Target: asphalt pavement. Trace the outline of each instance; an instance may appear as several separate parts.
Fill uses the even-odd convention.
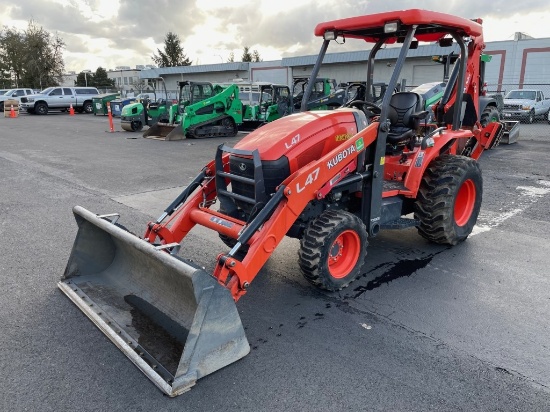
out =
[[[166,142],[147,139],[125,131],[110,132],[106,116],[55,114],[44,116],[22,115],[17,119],[0,118],[0,341],[1,386],[0,411],[336,411],[550,411],[550,327],[550,163],[547,156],[550,145],[550,124],[521,125],[519,142],[484,153],[480,159],[484,180],[484,195],[480,217],[471,237],[454,248],[430,244],[412,229],[384,232],[369,241],[366,274],[338,294],[317,290],[301,277],[297,262],[298,241],[286,238],[237,304],[251,347],[249,356],[200,380],[192,390],[174,399],[164,396],[56,287],[66,265],[77,229],[71,209],[78,204],[96,213],[121,213],[120,222],[134,233],[143,233],[147,222],[159,216],[167,205],[214,155],[218,144],[233,144],[243,137]],[[225,245],[206,229],[193,231],[181,250],[211,271],[216,257]]]

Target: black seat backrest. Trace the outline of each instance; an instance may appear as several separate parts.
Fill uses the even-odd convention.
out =
[[[399,92],[392,95],[390,102],[389,115],[390,125],[391,123],[390,129],[394,129],[407,128],[407,129],[416,128],[417,126],[411,116],[416,113],[423,111],[423,99],[417,93],[409,92]]]
[[[388,118],[390,121],[390,130],[387,139],[388,143],[396,144],[405,139],[409,139],[414,133],[408,133],[415,131],[419,125],[419,120],[412,115],[424,111],[423,100],[419,94],[411,92],[399,92],[392,95],[390,103]]]

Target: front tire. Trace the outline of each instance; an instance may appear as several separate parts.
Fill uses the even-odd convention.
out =
[[[36,114],[41,115],[47,115],[48,113],[48,108],[47,104],[43,103],[38,103],[37,105],[36,103],[34,110]]]
[[[535,114],[533,110],[532,109],[529,113],[528,117],[525,119],[526,123],[531,124],[534,122],[535,118]]]
[[[481,170],[476,160],[463,156],[443,155],[436,158],[428,167],[422,180],[415,206],[415,216],[420,222],[418,229],[419,234],[426,239],[436,243],[454,245],[465,240],[471,233],[479,215],[482,199],[482,179]]]
[[[366,256],[366,248],[368,244],[366,228],[362,221],[356,216],[346,211],[326,210],[309,224],[300,242],[299,259],[299,265],[304,278],[317,287],[331,291],[336,291],[346,287],[361,274],[361,270]]]

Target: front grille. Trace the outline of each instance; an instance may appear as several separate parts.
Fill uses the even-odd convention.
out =
[[[21,97],[20,99],[22,103],[27,103],[27,98],[25,97]]]
[[[519,105],[508,104],[504,104],[503,107],[504,109],[508,109],[517,110],[521,109],[521,106]]]
[[[288,159],[283,155],[280,159],[273,161],[262,161],[262,168],[265,190],[268,199],[275,192],[277,187],[290,175]],[[229,162],[230,173],[239,176],[254,179],[254,163],[252,158],[231,155]],[[231,183],[231,192],[253,199],[255,198],[255,189],[254,185],[249,184],[233,180]],[[236,205],[248,213],[252,209],[252,205],[236,200]]]

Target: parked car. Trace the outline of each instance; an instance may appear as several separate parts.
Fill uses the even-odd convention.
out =
[[[20,98],[23,96],[30,95],[34,93],[32,89],[24,88],[17,88],[15,89],[11,89],[7,90],[4,94],[0,95],[0,112],[4,111],[4,102],[7,100],[18,100],[20,103]]]
[[[545,118],[550,110],[550,98],[545,98],[543,93],[541,90],[529,89],[519,89],[517,90],[512,90],[504,97],[504,105],[502,113],[504,119],[509,118],[515,118],[532,124],[536,117]]]
[[[64,110],[69,109],[71,105],[78,112],[93,113],[93,98],[100,94],[97,88],[93,87],[50,87],[37,94],[29,95],[21,98],[21,103],[20,108],[31,114],[38,114],[43,115],[47,114],[50,109],[57,110]]]

